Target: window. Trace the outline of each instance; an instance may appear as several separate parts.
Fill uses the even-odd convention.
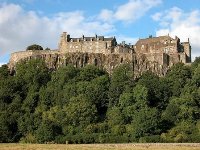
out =
[[[167,49],[166,47],[164,50],[164,53],[168,53],[169,51],[168,47]]]
[[[123,57],[122,57],[120,62],[123,63]]]
[[[94,65],[97,66],[98,62],[96,58],[94,60]]]
[[[144,45],[142,45],[141,47],[142,51],[144,49]]]

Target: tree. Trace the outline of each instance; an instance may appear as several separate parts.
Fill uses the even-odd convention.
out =
[[[93,65],[88,65],[86,66],[82,68],[81,67],[79,79],[83,81],[90,81],[95,78],[103,75],[107,73],[101,69],[100,69],[97,67]]]
[[[145,109],[141,109],[139,112],[135,113],[134,118],[131,125],[132,125],[133,129],[133,133],[130,133],[136,138],[138,138],[151,135],[156,135],[160,134],[161,130],[161,123],[160,114],[158,110],[154,108],[149,108]]]
[[[193,70],[192,83],[198,87],[200,87],[200,65],[199,65]]]
[[[169,87],[167,83],[163,78],[159,78],[158,76],[153,73],[149,71],[148,71],[144,73],[143,73],[141,77],[138,80],[137,84],[139,84],[147,88],[148,90],[148,95],[149,93],[148,100],[148,105],[152,107],[156,107],[161,108],[165,107],[165,105],[164,103],[168,102],[169,97],[171,96],[170,93]]]
[[[108,74],[101,76],[94,79],[90,81],[86,87],[85,85],[86,89],[85,94],[92,103],[95,104],[96,107],[98,111],[99,117],[104,117],[107,110],[108,102],[108,93],[110,80]]]
[[[39,87],[46,84],[50,79],[50,73],[48,69],[44,60],[40,59],[32,59],[27,62],[22,62],[18,64],[17,63],[16,70],[16,77],[15,77],[17,81],[23,83],[27,85],[33,85],[33,84],[38,86]]]
[[[111,77],[111,81],[108,95],[109,97],[109,107],[116,106],[118,105],[120,95],[122,94],[125,89],[129,89],[129,88],[132,83],[131,77],[132,78],[133,78],[133,74],[131,70],[131,68],[129,64],[124,64],[119,66],[113,70],[113,73]]]
[[[122,112],[122,114],[124,117],[125,124],[126,123],[131,123],[131,121],[132,121],[135,110],[135,106],[134,106],[136,101],[135,101],[133,93],[129,93],[125,92],[121,94],[119,100],[119,107]]]
[[[120,107],[113,106],[115,107],[113,107],[107,111],[107,115],[108,125],[111,127],[115,125],[122,125],[124,122],[122,114],[119,108]]]
[[[53,141],[55,137],[54,135],[52,123],[50,122],[42,122],[38,129],[36,131],[36,138],[39,143],[44,143]]]
[[[78,79],[77,79],[79,75],[79,69],[78,69],[71,65],[67,65],[69,66],[62,67],[60,68],[56,71],[52,73],[51,80],[48,84],[45,92],[42,93],[46,95],[46,97],[43,96],[43,100],[48,101],[52,104],[62,106],[67,103],[73,94],[74,93],[69,93],[74,91],[70,91],[71,87],[72,89],[76,89],[76,86],[75,86]]]
[[[187,142],[199,142],[200,140],[200,138],[198,128],[199,127],[195,126],[195,123],[187,121],[183,121],[179,123],[174,127],[172,128],[166,133],[162,133],[161,136],[162,140],[165,142],[180,142],[178,143]]]
[[[33,44],[29,46],[25,49],[28,50],[43,50],[43,47],[39,45],[35,44]]]
[[[170,68],[170,69],[166,75],[166,80],[167,80],[170,87],[170,89],[172,92],[173,96],[180,96],[181,92],[181,89],[184,87],[188,80],[190,80],[192,76],[191,72],[191,68],[187,66],[186,66],[182,63],[178,63],[176,64]]]
[[[192,70],[194,70],[199,66],[200,62],[200,57],[196,57],[194,61],[191,65]]]
[[[46,50],[51,50],[51,49],[47,47],[47,48],[44,49]]]
[[[95,105],[83,95],[79,95],[75,97],[72,97],[69,101],[68,105],[65,106],[64,109],[67,113],[67,117],[66,118],[69,125],[77,126],[82,125],[80,126],[85,126],[96,121],[96,115],[97,111]]]
[[[136,111],[143,108],[147,108],[149,104],[149,92],[147,88],[146,87],[139,84],[138,84],[134,87],[133,92],[133,97],[135,100],[135,105],[134,103],[135,107],[135,111]]]
[[[0,68],[0,80],[2,80],[7,77],[9,76],[9,70],[7,65],[2,65]]]

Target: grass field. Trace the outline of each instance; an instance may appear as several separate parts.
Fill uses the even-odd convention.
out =
[[[75,144],[67,144],[69,145],[61,144],[0,144],[0,150],[200,150],[200,143],[192,144],[162,144],[158,143],[160,144]]]

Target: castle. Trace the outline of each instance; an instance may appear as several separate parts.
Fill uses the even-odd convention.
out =
[[[127,44],[123,41],[122,43],[118,44],[115,37],[106,38],[103,36],[85,37],[84,35],[79,38],[71,38],[70,35],[65,32],[63,32],[61,36],[60,41],[58,46],[58,50],[30,50],[12,53],[10,60],[8,65],[11,70],[14,70],[17,63],[22,60],[27,60],[35,58],[40,58],[44,59],[48,67],[52,69],[56,69],[61,66],[64,66],[68,64],[72,64],[77,67],[82,67],[88,64],[93,64],[97,66],[105,69],[108,73],[112,73],[112,70],[120,64],[129,63],[132,67],[135,76],[139,76],[145,71],[149,70],[156,73],[157,75],[161,76],[165,75],[168,69],[173,65],[179,62],[186,64],[191,63],[191,48],[189,40],[186,42],[181,43],[178,37],[173,38],[168,35],[166,36],[153,37],[151,36],[145,39],[139,39],[135,45]]]

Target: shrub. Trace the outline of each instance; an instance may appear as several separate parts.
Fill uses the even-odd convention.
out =
[[[25,49],[28,50],[43,50],[43,47],[39,45],[35,44],[29,46]]]
[[[22,143],[37,143],[36,137],[32,134],[30,133],[29,132],[26,136],[21,138],[19,142]]]
[[[140,143],[155,143],[160,142],[160,135],[153,135],[149,136],[141,137],[139,140]]]

